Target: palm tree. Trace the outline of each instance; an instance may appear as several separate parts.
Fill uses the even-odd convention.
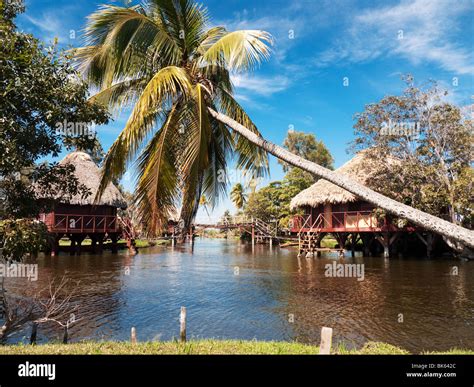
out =
[[[142,5],[127,7],[105,5],[89,16],[85,34],[86,46],[76,50],[75,55],[79,67],[90,84],[99,91],[92,98],[117,111],[130,103],[133,107],[125,127],[104,158],[101,184],[98,198],[109,183],[121,177],[130,163],[136,159],[137,185],[135,194],[139,215],[149,232],[156,232],[181,205],[181,221],[187,231],[196,214],[201,196],[205,194],[213,207],[226,191],[227,181],[225,174],[229,160],[236,155],[237,166],[253,177],[263,176],[268,170],[267,153],[232,131],[210,114],[209,108],[220,112],[242,124],[259,136],[257,128],[241,106],[234,99],[230,73],[248,71],[256,67],[263,59],[268,58],[272,38],[267,32],[255,30],[228,31],[223,27],[207,28],[209,22],[206,10],[191,0],[150,0]]]
[[[105,6],[90,16],[86,32],[87,46],[78,50],[77,57],[85,75],[100,91],[94,98],[118,109],[130,101],[135,103],[127,124],[105,157],[101,190],[124,173],[127,165],[136,155],[146,138],[151,138],[138,157],[138,183],[136,194],[141,218],[150,230],[155,230],[174,210],[178,197],[182,205],[181,218],[188,226],[196,212],[200,196],[204,192],[214,204],[226,188],[227,180],[216,177],[224,171],[231,152],[238,155],[238,166],[258,177],[268,169],[268,163],[265,151],[290,164],[323,178],[373,204],[426,229],[437,233],[470,249],[474,249],[474,232],[390,199],[346,177],[300,157],[262,138],[252,121],[233,97],[229,72],[251,70],[269,55],[270,34],[256,30],[228,32],[222,27],[206,29],[207,15],[205,10],[190,0],[150,0],[146,5],[128,8]]]
[[[379,207],[384,209],[391,213],[407,220],[428,230],[439,234],[446,238],[448,243],[453,247],[469,256],[473,256],[474,244],[474,232],[450,222],[411,207],[396,201],[374,191],[341,174],[330,170],[296,155],[281,147],[266,140],[252,132],[247,128],[235,120],[209,108],[209,110],[212,116],[244,137],[254,144],[260,147],[281,160],[286,162],[291,165],[302,169],[328,181]]]
[[[235,184],[231,191],[231,199],[234,204],[238,210],[242,209],[245,205],[247,200],[247,196],[245,192],[245,190],[242,184],[240,183],[236,183],[238,184]]]

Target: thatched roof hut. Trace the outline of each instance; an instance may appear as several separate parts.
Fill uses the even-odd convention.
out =
[[[74,173],[79,183],[85,185],[89,190],[92,193],[85,198],[78,194],[74,196],[67,201],[67,204],[85,206],[89,205],[108,206],[119,208],[126,208],[127,204],[121,193],[113,183],[109,183],[101,197],[100,201],[97,203],[93,203],[100,184],[101,173],[99,168],[92,159],[90,155],[81,151],[76,151],[67,155],[59,164],[61,165],[70,164],[74,165],[75,169]]]
[[[315,207],[329,203],[334,204],[354,202],[358,200],[358,197],[347,191],[321,178],[320,180],[308,188],[302,191],[293,198],[290,204],[291,210],[304,206]],[[377,169],[376,162],[372,159],[367,151],[362,151],[335,171],[345,175],[362,184],[366,185],[369,179]]]

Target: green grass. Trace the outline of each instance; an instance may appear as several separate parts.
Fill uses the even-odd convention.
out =
[[[69,344],[20,345],[10,345],[0,346],[0,355],[17,354],[46,354],[50,355],[61,354],[160,354],[186,354],[197,354],[201,355],[212,354],[251,354],[255,355],[262,354],[288,354],[303,355],[318,354],[320,348],[316,346],[292,342],[273,342],[226,340],[197,340],[183,344],[176,341],[164,342],[141,342],[134,344],[127,342],[85,342]],[[403,354],[409,354],[409,352],[398,347],[386,343],[368,342],[361,349],[355,350],[346,349],[343,345],[333,348],[333,353],[341,355],[370,354],[392,354],[396,355]],[[474,354],[473,350],[452,349],[444,352],[424,352],[424,354]]]
[[[62,344],[26,345],[18,345],[0,346],[0,354],[118,354],[234,354],[313,354],[318,352],[318,348],[313,346],[297,343],[275,342],[242,341],[232,340],[221,341],[215,340],[200,340],[198,341],[190,341],[184,344],[176,341],[164,342],[140,342],[136,344],[132,344],[128,342],[88,342],[69,344],[66,345]]]
[[[321,247],[324,248],[336,248],[334,247],[338,244],[337,242],[334,238],[326,236],[321,240]]]

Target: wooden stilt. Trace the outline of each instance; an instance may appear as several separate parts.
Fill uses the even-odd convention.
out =
[[[363,244],[363,254],[365,257],[369,257],[371,255],[370,248],[371,245],[373,241],[373,237],[371,233],[361,233],[359,234]]]
[[[103,250],[103,246],[104,238],[105,236],[102,234],[98,234],[97,237],[97,241],[98,243],[97,248],[97,252],[98,254],[102,254]]]
[[[70,246],[70,254],[71,256],[75,255],[76,251],[76,242],[74,237],[70,236],[71,245]]]
[[[357,233],[353,233],[352,235],[351,233],[351,257],[355,257],[355,248],[359,238],[359,235]]]
[[[252,246],[256,245],[255,244],[255,226],[253,220],[252,221],[251,232],[252,242]]]
[[[384,258],[389,258],[390,256],[390,247],[391,243],[393,243],[397,237],[397,234],[394,234],[391,238],[389,232],[385,232],[381,234],[376,236],[376,238],[381,244],[384,250],[383,254]]]
[[[114,255],[115,254],[118,252],[118,248],[117,244],[118,238],[117,234],[112,234],[110,235],[111,241],[111,251]]]
[[[54,257],[58,255],[59,255],[59,242],[61,238],[61,236],[59,235],[54,235],[54,237],[51,248],[51,256]]]
[[[76,241],[76,249],[75,253],[78,255],[82,254],[81,253],[81,249],[83,240],[85,239],[86,235],[82,234],[79,234],[75,237]]]
[[[339,246],[339,247],[342,251],[340,253],[340,257],[342,257],[344,256],[344,252],[346,241],[347,241],[348,233],[333,233],[333,234],[338,242]]]
[[[422,237],[424,236],[419,232],[415,232],[415,233],[421,241],[425,244],[427,253],[427,257],[430,258],[432,257],[432,253],[434,248],[436,238],[436,234],[429,232],[426,235],[426,237]]]
[[[324,236],[325,235],[320,233],[318,238],[316,247],[317,249],[316,253],[316,257],[321,257],[321,251],[319,250],[321,247],[321,242]]]

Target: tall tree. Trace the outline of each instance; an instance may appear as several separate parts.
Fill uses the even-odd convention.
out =
[[[269,55],[270,35],[264,31],[252,30],[228,31],[223,27],[208,28],[209,20],[206,9],[191,0],[149,0],[143,4],[131,7],[103,6],[89,17],[85,35],[87,46],[77,49],[76,56],[81,70],[88,81],[100,90],[93,99],[115,109],[131,103],[133,108],[127,124],[105,157],[101,188],[122,175],[127,167],[139,154],[137,164],[138,182],[136,194],[140,216],[151,232],[157,231],[180,205],[183,230],[188,229],[197,211],[200,197],[205,194],[213,207],[226,190],[227,179],[218,178],[227,168],[229,160],[237,154],[237,167],[256,177],[262,176],[268,168],[266,153],[242,137],[232,132],[210,114],[208,108],[219,111],[241,123],[259,136],[258,130],[250,118],[233,97],[233,86],[230,79],[230,72],[244,72],[254,68]]]
[[[474,195],[472,162],[474,161],[474,129],[472,120],[462,116],[459,108],[443,100],[444,92],[433,82],[423,89],[416,86],[412,77],[408,75],[405,79],[407,86],[402,95],[385,97],[379,102],[366,106],[365,111],[356,115],[354,149],[370,148],[371,157],[379,161],[380,170],[371,180],[370,185],[380,192],[408,205],[465,226],[472,227],[474,216]],[[398,161],[390,164],[382,162],[388,158]]]
[[[292,153],[297,155],[307,160],[311,161],[329,169],[333,169],[334,159],[324,143],[316,138],[314,134],[289,130],[282,146]],[[284,172],[288,172],[293,167],[282,160],[278,160],[280,164],[282,164]]]
[[[335,167],[333,166],[334,160],[330,152],[322,140],[317,140],[314,134],[291,130],[288,132],[283,144],[283,147],[292,153],[297,155],[305,159],[313,162],[331,170]],[[319,178],[309,173],[298,168],[295,168],[282,160],[278,160],[287,174],[287,180],[295,182],[298,181],[298,184],[302,190],[309,187],[312,184],[316,182]]]
[[[64,137],[63,132],[58,130],[64,123],[86,125],[93,123],[101,124],[108,122],[108,111],[101,106],[88,101],[88,85],[83,82],[71,65],[71,58],[54,45],[47,47],[31,35],[18,31],[14,22],[16,15],[25,9],[21,1],[3,1],[0,5],[0,87],[2,94],[0,101],[0,146],[2,153],[0,160],[0,219],[11,218],[34,217],[41,209],[40,203],[35,200],[39,190],[44,198],[75,195],[79,192],[88,194],[76,181],[73,168],[59,166],[53,163],[37,163],[39,159],[49,155],[57,156],[62,149]]]

